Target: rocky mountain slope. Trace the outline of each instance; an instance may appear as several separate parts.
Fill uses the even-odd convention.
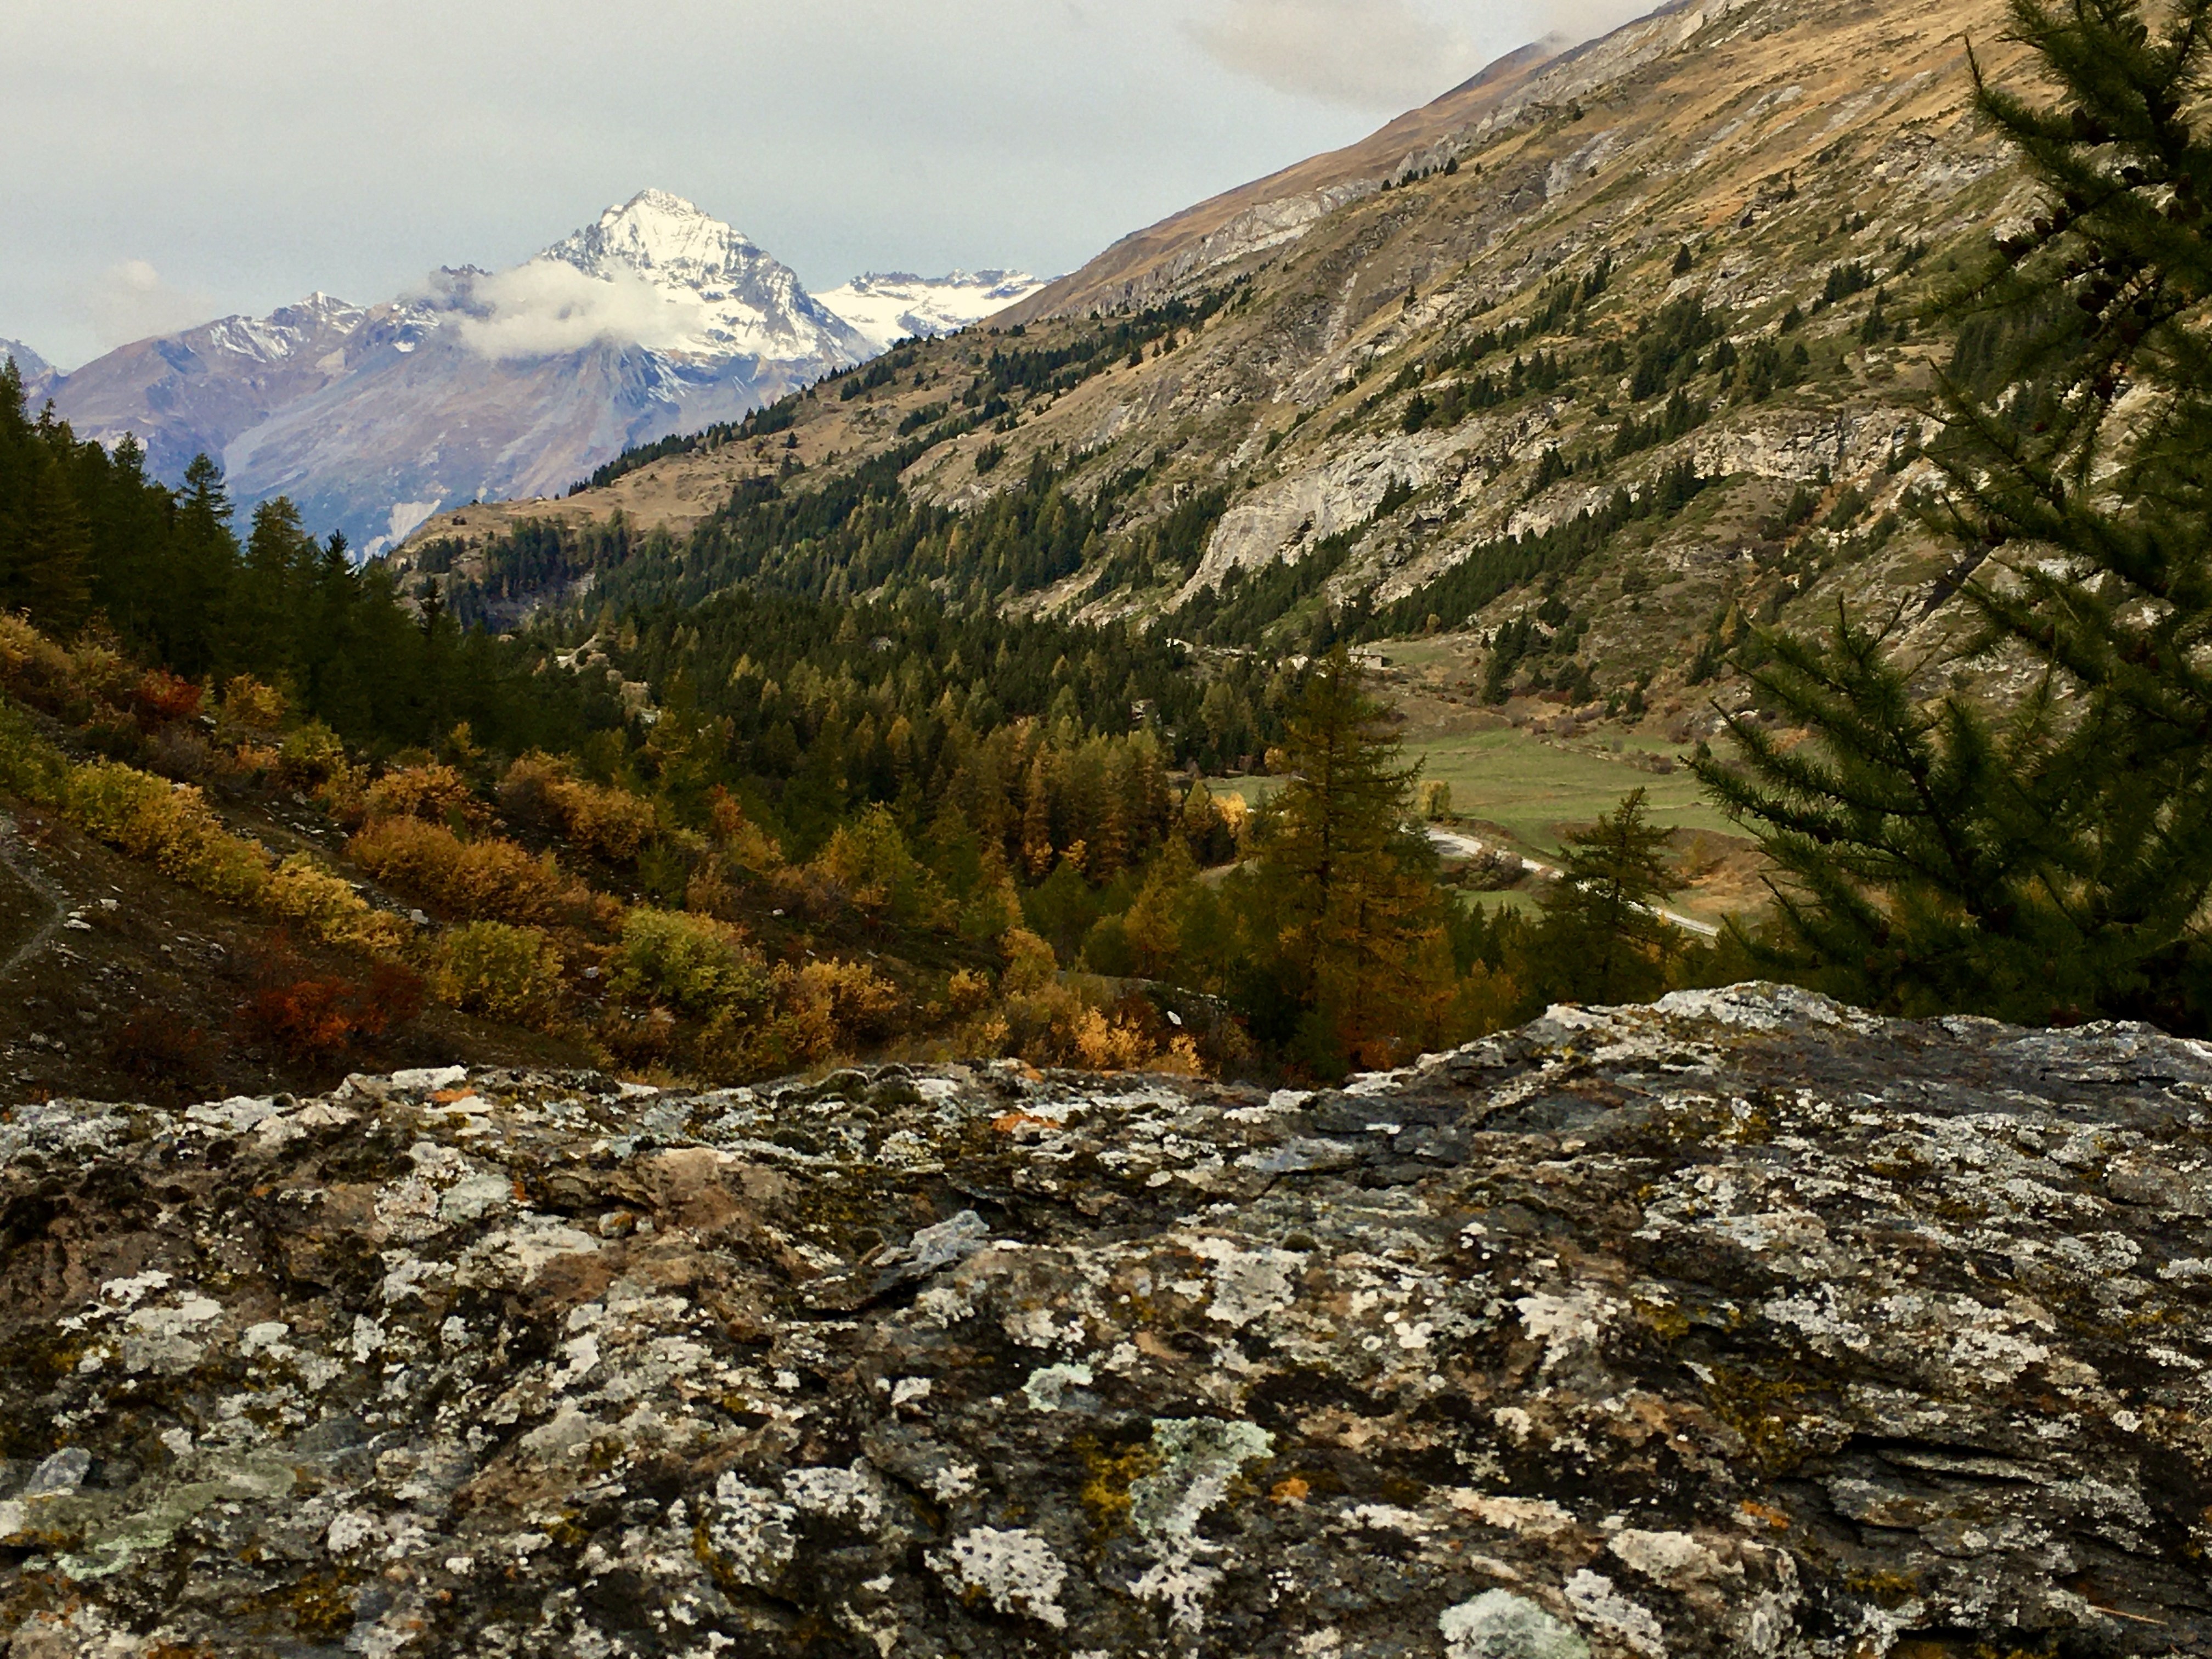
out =
[[[173,482],[201,452],[221,460],[241,505],[288,493],[318,531],[342,527],[362,551],[380,551],[441,507],[479,498],[556,495],[634,444],[728,420],[880,349],[871,336],[808,294],[791,270],[731,228],[676,196],[647,190],[517,268],[441,270],[420,293],[365,309],[319,295],[264,318],[234,317],[121,349],[40,386],[81,434],[112,442],[135,433],[155,474]],[[989,281],[957,277],[933,286],[855,283],[853,300],[871,329],[908,313],[946,326],[1020,297],[1035,282],[994,272]]]
[[[1021,302],[1047,285],[1029,273],[989,270],[979,272],[957,271],[939,277],[920,277],[908,273],[870,273],[817,296],[820,302],[865,336],[879,352],[906,338],[932,337],[957,332]]]
[[[1968,109],[1967,42],[2000,78],[2026,73],[1995,3],[1940,9],[1925,0],[1713,0],[1672,7],[1567,55],[1528,54],[1370,141],[1145,234],[993,320],[989,334],[926,344],[888,384],[824,387],[794,404],[776,442],[730,447],[689,495],[706,501],[742,477],[782,473],[787,494],[896,451],[914,496],[962,507],[1026,486],[1041,456],[1069,495],[1111,500],[1113,525],[1080,569],[1015,601],[1091,616],[1133,614],[1213,644],[1298,649],[1328,612],[1368,638],[1433,629],[1462,641],[1469,678],[1488,674],[1492,635],[1511,623],[1507,681],[1620,690],[1647,675],[1678,680],[1752,617],[1826,615],[1838,593],[1866,599],[1920,589],[1948,560],[1914,531],[1906,497],[1927,478],[1917,399],[1952,342],[1927,335],[1914,310],[2027,199],[2013,168]],[[588,517],[598,505],[584,497],[537,512]],[[1178,508],[1201,520],[1164,537]]]
[[[1481,1659],[2212,1651],[2207,1165],[2212,1054],[2136,1027],[2032,1033],[1978,1021],[1882,1023],[1803,994],[1743,986],[1627,1011],[1559,1009],[1529,1028],[1336,1092],[1266,1094],[1171,1079],[902,1066],[702,1095],[570,1075],[417,1070],[312,1099],[240,1097],[179,1110],[54,1101],[0,1123],[6,1298],[0,1609],[18,1656],[301,1653],[1396,1654]]]
[[[0,337],[0,361],[12,360],[28,386],[42,387],[53,373],[52,366],[29,347],[17,341]]]
[[[112,446],[128,434],[146,451],[149,471],[173,483],[201,453],[222,460],[232,444],[286,407],[342,377],[357,359],[363,333],[377,320],[371,311],[319,293],[262,318],[234,316],[119,348],[67,374],[55,374],[46,390],[80,434]]]

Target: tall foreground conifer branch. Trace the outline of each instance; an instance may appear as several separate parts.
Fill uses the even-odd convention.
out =
[[[2049,101],[1994,84],[1974,60],[1975,103],[2042,189],[2033,225],[2002,240],[1938,312],[1959,331],[1959,352],[1937,387],[1942,438],[1929,452],[1948,485],[1930,521],[1963,549],[1929,607],[1956,594],[1978,624],[1957,662],[2027,672],[2002,713],[1955,690],[1929,702],[1915,694],[1920,664],[1901,659],[1902,617],[1876,627],[1844,614],[1822,641],[1766,633],[1752,683],[1813,740],[1788,748],[1744,717],[1730,720],[1739,757],[1701,762],[1700,775],[1780,865],[1785,957],[1856,1000],[1913,1012],[1964,1007],[2034,1019],[2134,1011],[2201,1026],[2212,1009],[2203,909],[2212,884],[2212,146],[2198,134],[2212,46],[2212,0],[2151,9],[2135,0],[2013,0],[2010,36],[2032,48]]]

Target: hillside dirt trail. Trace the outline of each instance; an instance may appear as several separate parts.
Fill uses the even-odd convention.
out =
[[[61,893],[25,854],[13,817],[0,812],[0,892],[9,900],[0,918],[0,947],[8,952],[0,961],[0,980],[3,980],[50,945],[61,927],[66,908]],[[32,925],[29,919],[43,908],[44,918]],[[24,935],[10,945],[10,936],[20,932]]]

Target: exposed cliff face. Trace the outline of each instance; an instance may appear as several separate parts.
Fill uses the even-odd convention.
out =
[[[895,1067],[750,1091],[665,1093],[578,1075],[404,1073],[313,1101],[236,1099],[176,1113],[69,1103],[19,1109],[0,1130],[6,1232],[0,1617],[15,1654],[521,1653],[1729,1655],[2203,1652],[2212,1647],[2212,1435],[2204,1367],[2212,1333],[2212,1050],[2132,1027],[2029,1033],[1982,1022],[1881,1023],[1806,995],[1753,986],[1625,1011],[1577,1011],[1340,1092],[1263,1094],[1163,1079]]]

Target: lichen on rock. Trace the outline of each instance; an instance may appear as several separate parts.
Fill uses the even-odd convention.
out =
[[[1801,992],[1753,985],[1615,1010],[1575,1009],[1399,1072],[1314,1093],[984,1066],[875,1067],[745,1090],[655,1091],[586,1075],[441,1070],[352,1081],[325,1099],[237,1099],[180,1110],[66,1101],[19,1106],[1,1122],[0,1621],[13,1655],[1413,1655],[1475,1659],[2211,1652],[2212,1049],[2131,1026],[2028,1032],[1978,1021],[1883,1022]]]

